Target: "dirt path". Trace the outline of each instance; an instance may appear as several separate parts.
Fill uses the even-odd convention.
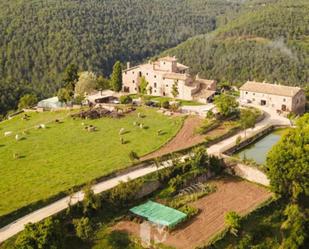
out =
[[[167,239],[164,244],[180,249],[188,249],[205,244],[207,241],[224,228],[224,216],[227,211],[235,211],[243,215],[249,212],[266,200],[272,195],[267,189],[252,183],[234,178],[229,178],[213,181],[217,188],[216,192],[191,204],[200,209],[200,213],[192,220],[184,224],[167,236]],[[124,221],[116,224],[116,229],[128,231],[136,236],[139,236],[139,225],[132,222]]]
[[[202,135],[196,133],[196,129],[201,126],[203,120],[201,117],[197,116],[189,116],[185,121],[182,128],[181,129],[174,138],[161,148],[160,149],[145,156],[140,159],[144,160],[157,157],[177,151],[183,149],[187,148],[200,143],[204,141],[205,137],[206,136]]]

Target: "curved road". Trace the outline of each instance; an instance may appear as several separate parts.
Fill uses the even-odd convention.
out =
[[[78,202],[83,200],[83,193],[79,191],[70,196],[61,199],[49,205],[22,217],[2,228],[0,228],[0,243],[15,235],[24,229],[24,226],[30,222],[33,223],[38,222],[48,217],[56,214],[64,210],[68,207],[69,203],[72,205]],[[119,184],[119,181],[126,181],[135,179],[146,175],[155,172],[157,168],[154,163],[149,166],[135,170],[130,172],[99,183],[93,186],[94,193],[97,194],[110,189],[114,187]],[[271,125],[290,125],[289,120],[278,115],[274,112],[264,109],[265,114],[265,118],[260,122],[256,124],[255,128],[246,130],[246,136],[248,137],[262,129]],[[218,155],[226,148],[235,144],[236,138],[240,135],[244,138],[244,132],[239,132],[239,133],[216,144],[208,148],[207,151],[209,154]],[[163,162],[160,168],[169,167],[171,166],[171,161],[170,160]],[[181,158],[183,159],[189,156],[186,155]]]

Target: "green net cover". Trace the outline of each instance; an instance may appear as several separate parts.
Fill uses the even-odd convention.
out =
[[[130,209],[131,212],[137,215],[147,219],[149,221],[153,223],[165,226],[172,227],[176,226],[176,225],[186,219],[187,215],[184,213],[174,209],[155,202],[149,201],[148,202]]]

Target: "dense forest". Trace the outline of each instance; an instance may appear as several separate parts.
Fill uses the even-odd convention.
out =
[[[200,73],[203,77],[241,84],[248,79],[253,80],[266,81],[292,85],[304,86],[309,85],[309,0],[279,0],[274,2],[263,5],[258,11],[254,10],[244,13],[225,25],[208,34],[195,37],[163,53],[168,54],[175,55],[184,63],[191,66],[193,73]]]
[[[50,96],[61,84],[61,74],[66,66],[71,63],[76,64],[82,70],[91,70],[98,74],[109,75],[113,64],[116,60],[137,62],[161,52],[193,36],[214,30],[219,24],[224,24],[238,12],[242,4],[243,0],[207,0],[152,0],[63,0],[59,1],[49,0],[0,0],[0,113],[16,107],[16,98],[28,91],[33,91],[41,97]]]

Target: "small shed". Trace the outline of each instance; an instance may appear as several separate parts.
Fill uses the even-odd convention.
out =
[[[47,99],[41,100],[42,101],[38,102],[37,107],[39,108],[50,109],[54,109],[68,106],[66,104],[59,101],[58,97],[52,97]]]
[[[186,214],[177,210],[152,201],[148,201],[148,202],[130,209],[130,212],[147,220],[155,224],[171,228],[175,227],[175,226],[183,221],[187,218]]]

